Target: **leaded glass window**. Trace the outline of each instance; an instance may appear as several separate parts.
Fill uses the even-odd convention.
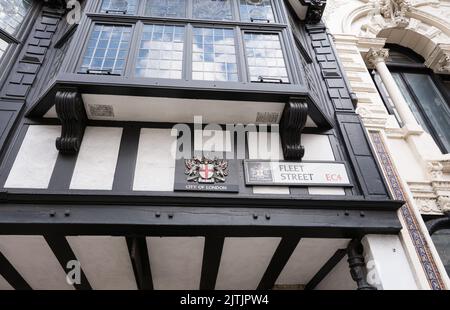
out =
[[[240,0],[240,16],[242,21],[259,22],[266,23],[275,22],[275,18],[271,0]]]
[[[238,81],[238,76],[237,61],[235,43],[235,35],[233,29],[212,28],[194,28],[193,51],[192,76],[194,80],[205,80],[228,81]]]
[[[186,17],[186,5],[188,1],[184,0],[147,0],[145,10],[145,15],[149,16],[162,17]]]
[[[10,34],[15,34],[17,31],[20,25],[23,21],[28,11],[31,6],[31,0],[0,0],[0,28],[4,30]]]
[[[145,25],[142,35],[139,48],[135,74],[140,77],[166,78],[177,79],[181,79],[182,77],[184,40],[185,30],[183,26],[157,25]]]
[[[193,18],[203,19],[224,20],[232,20],[233,18],[232,10],[231,5],[231,0],[194,0],[193,5]]]
[[[0,60],[2,57],[9,45],[7,42],[1,39],[0,40]]]
[[[101,12],[108,13],[125,14],[132,15],[136,14],[137,6],[137,0],[103,0],[101,8]]]
[[[125,66],[125,63],[128,52],[131,34],[131,27],[127,26],[99,25],[95,25],[90,37],[83,59],[81,67],[81,72],[91,73],[95,72],[117,74],[122,74]]]
[[[250,76],[250,80],[253,82],[268,82],[289,83],[288,75],[285,61],[281,45],[279,34],[255,33],[245,33],[244,38],[247,61],[248,68]]]

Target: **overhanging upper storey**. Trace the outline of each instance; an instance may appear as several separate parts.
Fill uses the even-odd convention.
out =
[[[308,107],[304,126],[327,130],[332,128],[330,109],[312,92],[305,76],[304,65],[305,50],[294,37],[291,25],[292,15],[287,1],[249,0],[204,1],[182,0],[169,2],[148,0],[110,1],[94,0],[88,2],[76,32],[69,33],[58,41],[59,48],[65,50],[49,75],[46,88],[28,112],[29,117],[61,117],[55,105],[59,93],[70,92],[78,94],[87,118],[95,120],[156,122],[193,122],[194,116],[201,115],[204,122],[215,123],[271,124],[280,122],[285,111],[290,103],[301,101]]]

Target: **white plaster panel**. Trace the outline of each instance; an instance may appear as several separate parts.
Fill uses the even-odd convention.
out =
[[[347,261],[349,257],[345,256],[330,272],[317,286],[315,289],[318,290],[356,290],[357,286],[351,277],[349,266]]]
[[[146,237],[148,247],[150,264],[152,275],[154,288],[157,290],[198,290],[200,286],[200,281],[203,259],[204,241],[204,237]]]
[[[263,238],[250,237],[246,238],[225,238],[221,260],[215,288],[219,290],[225,289],[240,290],[252,290],[256,289],[265,272],[276,249],[281,239],[282,238]]]
[[[414,290],[418,289],[416,282],[401,242],[397,235],[367,235],[362,241],[364,246],[366,263],[370,272],[374,272],[377,274],[368,278],[373,279],[375,283],[369,283],[377,286],[378,289],[391,290]]]
[[[279,133],[273,132],[248,132],[247,136],[248,150],[249,159],[270,160],[284,160],[282,149]],[[253,194],[290,194],[289,187],[279,186],[253,186]]]
[[[125,237],[96,236],[68,236],[66,238],[80,263],[81,267],[93,289],[100,290],[132,290],[137,289],[136,282],[128,250]]]
[[[257,122],[258,112],[265,113],[275,113],[277,116],[275,124],[279,122],[285,104],[282,102],[260,102],[220,100],[189,99],[152,97],[104,95],[82,94],[83,100],[87,108],[87,111],[89,119],[131,121],[193,123],[194,116],[203,116],[203,123],[210,123],[221,124],[232,123],[253,124]],[[107,105],[113,108],[114,117],[96,116],[90,113],[89,105]]]
[[[112,188],[117,161],[121,140],[122,132],[122,128],[96,127],[87,127],[84,136],[78,155],[71,182],[70,189],[99,190],[111,190]]]
[[[0,290],[14,290],[14,288],[5,280],[3,276],[0,275]]]
[[[329,140],[328,135],[308,134],[302,134],[302,143],[305,148],[305,154],[302,160],[315,160],[334,161],[335,159],[333,151]]]
[[[345,195],[345,191],[344,188],[340,187],[308,187],[308,193],[311,195],[324,195],[341,196]]]
[[[303,160],[311,160],[318,161],[322,160],[327,161],[334,161],[335,159],[334,155],[328,135],[308,134],[302,134],[302,143],[305,148],[305,155]],[[310,195],[345,195],[345,190],[340,187],[308,187],[308,191]]]
[[[300,241],[277,280],[275,284],[282,285],[306,285],[313,277],[334,254],[339,249],[345,249],[349,241],[348,239],[328,239],[306,238],[300,239]]]
[[[68,284],[66,280],[66,275],[64,270],[50,248],[45,240],[43,236],[0,236],[0,251],[16,269],[30,286],[34,289],[49,290],[63,290],[74,289],[73,286]]]
[[[194,151],[219,152],[232,152],[231,134],[229,131],[217,130],[195,130],[194,135]]]
[[[177,137],[171,135],[171,129],[155,129],[145,128],[141,130],[134,179],[133,191],[173,191],[174,181],[175,167],[176,149]]]
[[[61,135],[61,126],[51,126],[31,125],[28,129],[19,151],[4,186],[7,188],[34,188],[43,189],[47,188],[55,165],[58,154],[55,144],[56,138]]]
[[[52,106],[44,115],[43,117],[46,118],[57,118],[57,115],[55,106]]]

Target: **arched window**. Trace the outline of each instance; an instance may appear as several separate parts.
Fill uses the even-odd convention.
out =
[[[431,236],[433,242],[449,277],[450,277],[450,217],[445,216],[435,219],[431,220],[427,222],[427,227]]]
[[[431,70],[424,65],[424,59],[410,50],[396,45],[387,45],[390,55],[386,63],[411,110],[421,127],[432,136],[443,153],[450,153],[450,111],[449,86],[448,77],[434,74]],[[389,112],[395,115],[400,125],[401,121],[376,71],[373,71],[374,80]]]

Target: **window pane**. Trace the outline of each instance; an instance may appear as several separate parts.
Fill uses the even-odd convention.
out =
[[[104,70],[116,74],[122,74],[125,66],[126,59],[128,52],[131,34],[131,27],[127,26],[95,25],[90,37],[85,53],[81,67],[81,72],[87,72],[88,69],[95,70]]]
[[[0,0],[0,28],[11,34],[15,33],[22,22],[28,11],[31,6],[31,0]]]
[[[216,0],[194,0],[194,9],[193,14],[194,18],[203,19],[226,20],[233,20],[231,5],[231,1],[227,0],[218,1]]]
[[[380,76],[375,70],[372,74],[373,74],[374,81],[377,88],[387,109],[389,113],[389,114],[394,115],[399,126],[403,126],[403,124],[400,116],[382,80]]]
[[[394,79],[399,87],[401,92],[409,107],[415,117],[416,121],[420,124],[425,131],[430,132],[426,122],[423,117],[422,114],[416,105],[407,87],[403,81],[400,74],[398,73],[392,73],[392,75]]]
[[[404,73],[404,75],[414,92],[422,109],[430,121],[437,134],[444,145],[447,151],[450,151],[450,109],[442,95],[437,88],[429,75],[422,74]]]
[[[448,95],[450,98],[450,80],[444,80],[443,83],[445,87],[447,93],[447,97]]]
[[[136,76],[145,77],[182,79],[183,57],[183,51],[185,31],[184,26],[154,25],[145,25],[144,28],[139,48],[135,72]]]
[[[5,41],[1,39],[0,40],[0,60],[8,47],[9,44]]]
[[[136,14],[137,2],[137,0],[103,0],[101,10],[101,12],[108,13],[128,14],[131,15]]]
[[[240,0],[240,15],[242,21],[261,22],[267,23],[268,22],[275,22],[274,14],[271,2],[271,0],[262,0],[258,2],[250,0]]]
[[[147,0],[145,10],[145,15],[151,16],[164,17],[186,17],[186,0]]]
[[[279,35],[275,34],[251,33],[245,33],[244,37],[248,67],[251,81],[269,81],[289,83],[289,80],[280,41]]]
[[[448,276],[450,276],[450,229],[443,229],[445,230],[440,230],[433,234],[432,237],[433,242],[436,248],[444,266]]]
[[[238,81],[238,74],[236,54],[234,30],[230,29],[210,28],[194,28],[193,49],[193,63],[192,72],[194,80],[205,80],[228,81]]]
[[[415,59],[401,52],[390,49],[388,59],[385,61],[388,63],[402,63],[407,64],[418,63],[422,63],[424,62],[417,59]]]

